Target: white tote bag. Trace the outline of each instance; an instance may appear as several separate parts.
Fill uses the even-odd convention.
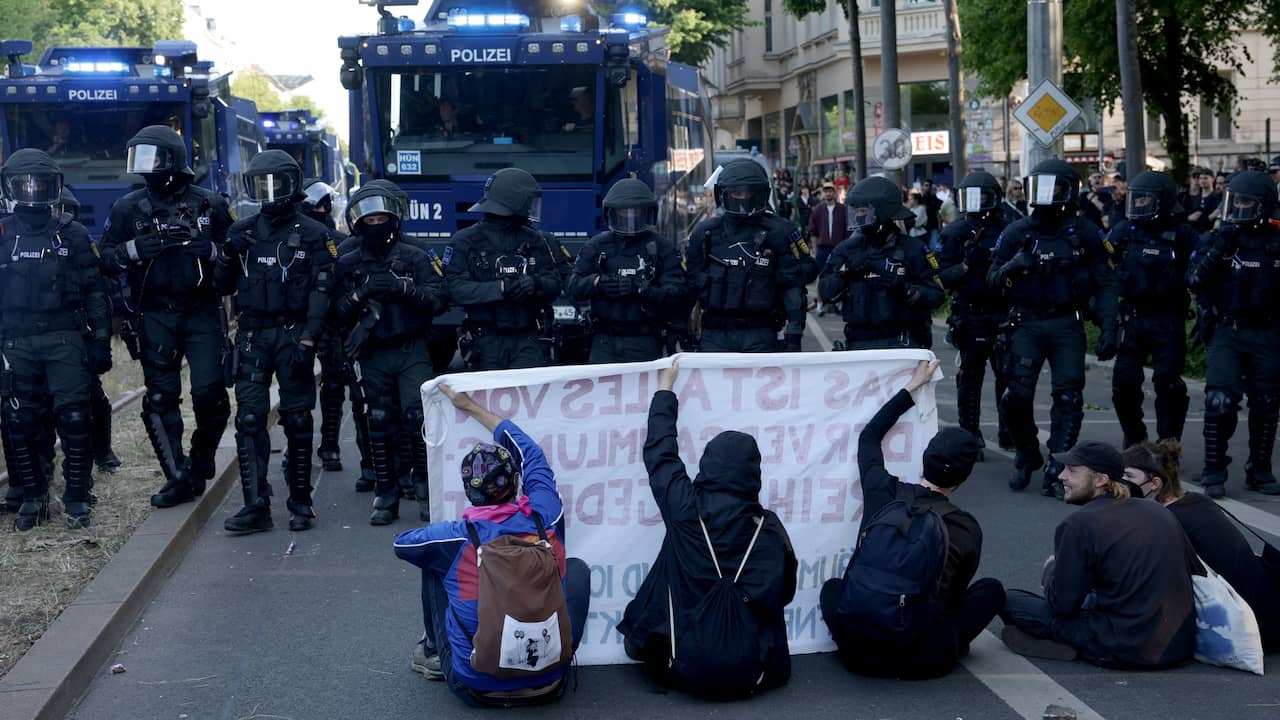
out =
[[[1241,670],[1260,675],[1264,673],[1264,655],[1259,627],[1253,610],[1226,580],[1201,561],[1208,576],[1192,575],[1195,603],[1197,632],[1196,636],[1195,659],[1202,663]]]

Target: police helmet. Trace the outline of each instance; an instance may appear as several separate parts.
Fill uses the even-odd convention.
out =
[[[361,221],[372,215],[383,214],[391,217],[394,227],[398,230],[407,212],[407,208],[399,188],[391,182],[383,180],[376,180],[365,184],[352,195],[347,207],[346,213],[348,225],[354,232]]]
[[[1070,164],[1058,159],[1052,159],[1039,162],[1023,180],[1028,204],[1033,207],[1064,206],[1074,201],[1079,195],[1079,176]]]
[[[301,170],[295,159],[287,152],[277,149],[262,152],[254,156],[249,165],[244,178],[246,190],[251,200],[259,202],[264,210],[282,208],[290,205],[301,198]]]
[[[476,212],[505,217],[522,217],[536,223],[540,220],[541,210],[541,188],[533,176],[526,171],[516,168],[505,168],[495,173],[485,182],[483,199],[469,208],[469,212]]]
[[[724,166],[716,180],[715,189],[715,200],[727,215],[742,216],[750,216],[760,214],[767,210],[770,191],[770,179],[762,166],[751,159],[741,158],[729,162]]]
[[[608,192],[603,202],[608,227],[614,232],[624,236],[639,235],[653,229],[657,220],[657,198],[644,182],[635,178],[626,178],[615,184]]]
[[[914,214],[903,204],[901,191],[895,183],[884,177],[872,176],[859,181],[849,191],[846,198],[847,218],[847,229],[868,231],[896,220],[906,220],[914,218]]]
[[[61,191],[57,208],[58,212],[68,214],[73,218],[77,217],[81,206],[78,200],[69,188],[63,186]]]
[[[336,193],[332,187],[318,178],[308,178],[303,181],[302,186],[304,197],[302,203],[305,209],[309,212],[326,215],[332,210],[333,200]]]
[[[987,172],[979,170],[972,172],[965,176],[957,188],[957,194],[956,203],[960,211],[967,214],[982,214],[997,208],[1001,193],[999,184],[995,177]]]
[[[34,149],[24,149],[13,153],[0,169],[0,182],[3,186],[3,195],[19,207],[38,207],[51,208],[59,203],[62,190],[63,175],[59,165],[45,152]]]
[[[1126,217],[1132,221],[1140,221],[1156,219],[1176,211],[1176,186],[1172,176],[1162,172],[1148,170],[1139,174],[1129,183],[1126,198]]]
[[[1242,171],[1232,175],[1222,200],[1221,218],[1223,222],[1238,225],[1248,225],[1262,222],[1274,217],[1277,206],[1277,187],[1265,172],[1257,171]]]
[[[194,177],[194,173],[188,164],[185,142],[179,134],[166,125],[151,125],[143,128],[127,142],[126,172],[144,175],[164,175],[183,174]]]

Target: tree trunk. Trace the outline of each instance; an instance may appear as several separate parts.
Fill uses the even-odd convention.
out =
[[[1164,124],[1163,140],[1171,160],[1172,173],[1177,184],[1182,185],[1189,175],[1190,155],[1186,121],[1181,108],[1181,78],[1171,77],[1156,83],[1157,87],[1152,90]],[[1174,13],[1168,13],[1162,17],[1162,33],[1164,37],[1165,54],[1163,68],[1183,68],[1182,25]]]
[[[964,87],[961,63],[961,36],[956,7],[956,0],[944,0],[944,11],[947,29],[947,55],[950,104],[950,138],[951,160],[953,168],[953,186],[959,183],[967,173],[966,140],[964,121]]]
[[[854,108],[854,128],[856,139],[854,166],[854,182],[859,181],[867,177],[867,162],[868,142],[866,134],[866,111],[861,44],[858,0],[847,0],[851,51],[852,77],[852,97]]]
[[[898,81],[897,40],[896,33],[896,0],[882,0],[881,7],[880,49],[882,98],[882,114],[885,129],[902,127],[900,91]],[[903,177],[902,170],[885,170],[885,176],[901,185]]]
[[[1130,0],[1116,0],[1119,69],[1122,85],[1122,99],[1124,123],[1126,173],[1130,178],[1146,169],[1145,136],[1144,128],[1145,112],[1142,91],[1142,85],[1137,46],[1135,18]]]

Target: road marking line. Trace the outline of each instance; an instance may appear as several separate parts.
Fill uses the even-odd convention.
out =
[[[806,329],[812,332],[814,337],[822,348],[824,352],[831,351],[833,347],[833,343],[822,326],[819,319],[814,313],[810,312],[808,315],[810,322],[806,322]]]
[[[1105,720],[1103,717],[1028,660],[1009,651],[991,631],[984,631],[971,644],[971,652],[962,662],[965,668],[1016,713],[1026,720],[1041,720],[1046,707],[1052,703],[1075,709],[1077,720]]]

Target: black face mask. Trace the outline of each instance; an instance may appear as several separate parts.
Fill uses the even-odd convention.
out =
[[[164,195],[173,193],[185,186],[180,176],[172,174],[148,174],[143,176],[147,187],[152,192],[159,195]]]
[[[393,222],[386,222],[377,225],[362,223],[358,226],[358,232],[362,245],[368,250],[379,253],[384,252],[390,247],[395,237],[397,229]]]
[[[289,217],[293,216],[295,211],[293,202],[288,200],[262,204],[260,211],[262,214],[270,218],[276,218]]]
[[[14,207],[14,213],[25,226],[36,229],[42,228],[52,222],[52,217],[51,209],[46,206],[34,207],[30,206],[18,205]]]

